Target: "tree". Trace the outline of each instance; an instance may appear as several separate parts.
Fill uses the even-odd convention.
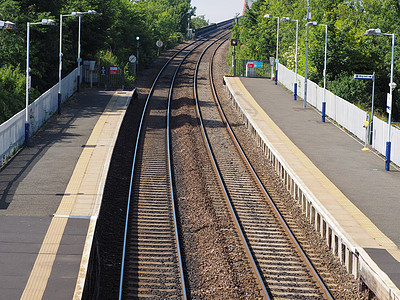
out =
[[[97,11],[98,15],[89,15],[85,14],[82,18],[82,37],[81,41],[82,49],[81,53],[83,59],[96,60],[109,55],[109,59],[121,65],[125,65],[129,56],[136,48],[136,36],[140,36],[141,59],[141,67],[147,64],[157,55],[156,40],[161,39],[168,48],[183,40],[187,25],[188,11],[190,7],[190,0],[139,0],[135,1],[125,0],[29,0],[25,1],[9,0],[1,0],[0,5],[0,16],[2,20],[8,20],[17,24],[19,30],[13,31],[0,31],[0,124],[20,110],[25,105],[24,101],[25,91],[19,88],[25,77],[26,55],[26,22],[37,22],[44,18],[55,19],[58,23],[60,14],[69,14],[74,11],[84,12],[91,9]],[[31,26],[30,63],[32,80],[31,101],[58,82],[59,26],[39,26]],[[78,18],[66,17],[63,20],[63,77],[71,72],[77,65]],[[11,85],[7,76],[15,83]],[[13,102],[9,101],[12,96]]]
[[[336,94],[364,108],[368,107],[369,101],[367,83],[353,80],[354,73],[376,74],[376,102],[378,111],[385,112],[386,94],[389,90],[388,85],[390,78],[391,40],[386,36],[364,36],[365,30],[369,28],[380,28],[382,32],[399,34],[400,25],[400,2],[395,0],[372,0],[354,1],[332,0],[313,0],[309,2],[312,15],[312,21],[328,25],[327,80],[327,88]],[[263,15],[267,14],[299,20],[299,45],[298,72],[304,76],[305,62],[305,28],[306,0],[258,0],[254,4],[240,20],[240,24],[234,28],[233,35],[245,47],[240,47],[236,53],[236,58],[261,59],[267,59],[271,56],[275,56],[276,38],[276,19],[265,19]],[[322,83],[323,77],[324,55],[324,32],[323,27],[310,28],[308,74],[310,79],[318,83]],[[290,68],[294,68],[294,27],[292,22],[281,22],[279,36],[279,58],[281,62]],[[394,96],[395,102],[393,116],[395,120],[399,118],[396,107],[400,104],[400,100],[396,89]],[[395,82],[400,74],[400,67],[399,55],[395,55]],[[400,48],[400,44],[396,44],[395,54]]]

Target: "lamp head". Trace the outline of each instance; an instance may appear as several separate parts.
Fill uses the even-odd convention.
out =
[[[264,14],[264,18],[272,18],[274,17],[270,14],[266,14],[265,16]]]
[[[318,26],[318,23],[315,21],[311,22],[306,23],[306,25],[304,26],[309,27]]]
[[[9,21],[0,21],[0,29],[6,29],[10,30],[17,29],[17,25],[16,24]]]
[[[292,20],[288,17],[283,17],[279,20],[284,21],[290,21]]]
[[[42,22],[41,20],[42,25],[47,26],[52,26],[56,25],[56,21],[49,19],[42,19]]]
[[[90,14],[95,15],[93,14],[98,14],[98,12],[94,10],[88,10],[88,12],[86,13]]]
[[[377,29],[369,29],[365,31],[364,35],[381,35],[382,33],[380,29],[379,28]]]

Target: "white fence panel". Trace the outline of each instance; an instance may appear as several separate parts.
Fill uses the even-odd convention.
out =
[[[387,123],[384,122],[378,118],[374,116],[373,123],[373,142],[372,146],[378,151],[381,153],[385,153],[386,151],[387,131]]]
[[[0,124],[0,144],[1,164],[9,157],[24,143],[25,135],[25,109],[24,109],[2,124]],[[30,134],[34,133],[42,126],[44,122],[48,120],[52,114],[56,112],[58,108],[58,83],[43,94],[28,106],[29,112]],[[62,80],[62,103],[76,91],[76,83],[77,69],[72,72]]]
[[[373,142],[372,146],[383,155],[386,155],[386,144],[388,140],[388,126],[387,122],[385,122],[374,116],[373,123]],[[400,166],[400,130],[397,128],[392,126],[391,131],[391,161]]]
[[[326,114],[342,126],[355,135],[365,143],[365,130],[363,122],[367,118],[367,113],[349,102],[335,95],[327,90],[326,93]],[[388,131],[387,124],[374,116],[373,142],[372,146],[384,156],[386,152],[387,132]],[[312,81],[308,81],[307,96],[307,102],[318,109],[320,111],[322,110],[323,88],[320,87]],[[391,161],[400,166],[400,130],[392,126],[391,135]],[[279,72],[278,79],[283,85],[293,92],[294,90],[293,84],[294,72],[279,63]],[[300,97],[304,97],[304,77],[298,75],[298,86],[297,95]]]
[[[363,122],[366,118],[366,113],[349,102],[338,97],[326,89],[326,114],[331,118],[351,132],[364,141],[365,139],[365,130],[363,127]],[[320,111],[322,111],[322,104],[324,96],[324,89],[320,87],[315,83],[309,80],[308,79],[307,96],[307,102],[318,109]],[[283,82],[286,87],[293,91],[293,84],[287,84],[293,81],[294,72],[279,64],[280,71],[281,70],[279,80]],[[298,96],[304,97],[304,77],[298,75]],[[288,78],[284,78],[285,75]]]
[[[392,139],[391,156],[391,160],[394,162],[398,165],[400,165],[400,130],[394,127],[392,129]]]

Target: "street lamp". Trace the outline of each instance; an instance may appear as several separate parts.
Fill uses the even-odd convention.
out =
[[[56,25],[56,21],[49,19],[42,19],[42,21],[41,22],[33,23],[27,22],[27,51],[26,72],[26,105],[25,114],[26,118],[25,127],[25,145],[29,147],[29,109],[28,111],[29,103],[29,91],[31,87],[31,81],[29,63],[30,41],[30,25],[35,25],[52,26]]]
[[[325,122],[326,110],[326,71],[327,51],[327,25],[319,24],[318,23],[314,21],[315,22],[307,22],[306,25],[307,29],[309,27],[320,26],[325,27],[325,46],[324,65],[323,75],[324,81],[324,92],[322,106],[322,122]]]
[[[94,10],[90,10],[86,12],[78,12],[74,13],[73,11],[72,15],[76,14],[79,18],[78,37],[78,56],[77,60],[78,64],[77,83],[77,91],[79,94],[80,90],[80,81],[81,73],[80,64],[82,60],[81,57],[81,19],[82,15],[87,14],[96,14],[98,13]]]
[[[280,21],[289,22],[291,21],[296,22],[296,41],[295,58],[295,69],[294,88],[294,100],[297,100],[297,75],[298,57],[298,20],[293,20],[288,17],[284,17],[280,19],[282,20]]]
[[[0,29],[6,29],[10,30],[17,29],[17,25],[16,24],[9,21],[0,21]]]
[[[136,36],[137,46],[137,53],[136,68],[136,74],[138,73],[139,61],[139,54],[140,40],[140,36]]]
[[[62,86],[61,82],[62,78],[62,55],[63,57],[62,48],[62,33],[63,17],[79,17],[79,22],[80,20],[81,15],[86,14],[94,14],[98,13],[93,10],[89,10],[89,11],[84,13],[82,12],[73,12],[70,14],[60,14],[60,39],[59,60],[59,74],[58,95],[58,114],[61,114],[61,109],[62,95],[61,90]],[[79,40],[78,49],[78,56],[80,56],[80,42]],[[80,57],[78,57],[78,67],[80,64]],[[78,71],[78,75],[80,76],[79,69]],[[79,29],[79,36],[80,34],[80,27]],[[79,84],[79,80],[81,79],[78,79],[78,86]]]
[[[278,77],[278,66],[279,58],[278,60],[279,42],[279,17],[272,16],[271,14],[267,14],[263,17],[266,18],[276,18],[277,20],[277,36],[276,49],[275,70],[275,85],[277,85]]]
[[[388,140],[386,144],[385,168],[385,172],[390,170],[391,138],[391,120],[392,104],[392,100],[393,90],[397,87],[396,83],[393,82],[394,64],[394,52],[395,38],[395,34],[392,34],[382,33],[380,29],[379,28],[377,29],[369,29],[365,31],[364,35],[378,35],[391,36],[392,38],[392,43],[391,66],[391,76],[389,85],[390,89],[390,93],[388,94],[387,109],[388,115],[389,113],[388,120]]]

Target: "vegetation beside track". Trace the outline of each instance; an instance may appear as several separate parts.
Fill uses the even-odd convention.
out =
[[[353,79],[354,74],[369,74],[376,73],[375,106],[378,113],[386,117],[386,95],[389,91],[391,59],[391,37],[383,36],[365,36],[364,32],[371,28],[380,28],[383,33],[394,33],[398,36],[400,32],[400,6],[399,1],[387,0],[354,0],[350,1],[336,0],[310,0],[311,21],[328,25],[327,68],[327,88],[334,93],[366,110],[371,108],[371,82]],[[243,58],[260,60],[275,57],[276,49],[277,19],[263,18],[267,13],[277,17],[288,17],[294,20],[299,20],[299,50],[298,63],[299,73],[304,76],[306,34],[305,19],[307,8],[307,0],[257,0],[252,6],[234,29],[233,37],[238,39],[240,47],[236,49],[236,58]],[[308,78],[323,87],[323,81],[325,30],[323,26],[309,29],[309,49]],[[294,71],[295,44],[296,22],[280,22],[279,33],[279,61]],[[400,43],[395,44],[394,80],[399,86],[400,70]],[[399,107],[400,103],[398,89],[394,93],[392,114],[395,122],[400,119]]]
[[[39,22],[44,18],[54,19],[59,24],[60,14],[70,14],[74,11],[85,12],[89,10],[96,10],[98,15],[83,15],[82,20],[82,35],[81,42],[83,59],[100,61],[105,64],[127,65],[129,56],[136,53],[137,42],[135,37],[140,36],[140,68],[148,65],[157,54],[158,50],[155,44],[157,40],[162,40],[166,49],[184,40],[188,18],[188,12],[191,7],[190,0],[72,0],[65,1],[57,0],[31,0],[27,1],[3,0],[0,3],[0,20],[8,20],[18,25],[17,30],[0,30],[0,124],[25,107],[26,28],[26,22]],[[31,101],[58,82],[59,26],[37,26],[32,26],[30,32],[30,63],[32,80]],[[63,77],[77,67],[78,18],[66,17],[63,20]]]

